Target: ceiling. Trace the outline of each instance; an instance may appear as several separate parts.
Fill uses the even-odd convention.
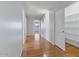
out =
[[[32,17],[36,18],[34,17],[38,18],[42,15],[44,15],[44,11],[48,11],[46,10],[52,11],[50,10],[55,11],[56,11],[62,8],[64,8],[70,5],[76,1],[26,1],[25,3],[24,1],[24,6],[27,16]]]

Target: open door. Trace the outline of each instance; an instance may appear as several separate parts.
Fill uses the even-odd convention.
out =
[[[65,44],[64,31],[64,9],[57,11],[55,15],[55,44],[60,48],[64,50],[65,50]]]

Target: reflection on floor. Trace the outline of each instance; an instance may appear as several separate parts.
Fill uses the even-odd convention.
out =
[[[22,55],[20,56],[25,57],[46,57],[44,56],[52,57],[56,56],[60,57],[58,56],[63,57],[68,56],[66,57],[72,56],[76,57],[77,55],[79,58],[79,48],[73,46],[67,43],[66,42],[66,47],[64,48],[66,48],[65,52],[61,50],[61,49],[54,45],[49,42],[43,38],[40,38],[40,39],[37,37],[34,38],[34,36],[27,36],[27,39],[26,39],[24,44],[23,47]],[[36,34],[36,36],[37,36],[37,35]]]
[[[40,40],[35,40],[34,36],[27,36],[27,39],[26,39],[24,44],[23,47],[22,55],[20,56],[25,57],[46,57],[44,56],[51,57],[57,57],[55,56],[61,57],[68,56],[70,56],[66,54],[66,53],[56,46],[52,44],[43,38],[40,38]]]

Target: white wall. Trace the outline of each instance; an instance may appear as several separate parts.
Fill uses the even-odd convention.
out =
[[[23,28],[22,26],[23,32],[23,45],[24,43],[24,42],[27,36],[27,16],[26,16],[24,8],[23,9],[23,20],[22,24]]]
[[[27,16],[27,35],[33,35],[33,19],[32,18],[28,18]]]
[[[65,50],[65,44],[64,31],[63,33],[64,29],[64,9],[62,9],[55,12],[55,44],[62,49]]]
[[[54,34],[55,36],[54,31],[54,19],[55,21],[54,13],[55,12],[51,11],[49,13],[49,28],[50,32],[49,30],[50,42],[53,44],[55,44],[54,39],[55,41]]]
[[[46,11],[44,18],[44,23],[43,21],[41,26],[44,34],[43,33],[43,37],[47,39],[50,43],[54,44],[54,12],[52,11]]]
[[[50,32],[49,27],[49,11],[46,11],[44,18],[44,22],[45,30],[45,40],[46,38],[49,42],[50,40],[49,33],[50,35],[49,30]]]
[[[45,29],[44,20],[42,17],[41,24],[41,35],[44,39],[45,37],[45,31],[46,33]]]
[[[23,35],[22,32],[23,34],[22,29],[22,19],[23,21],[22,12],[22,2],[0,2],[0,56],[8,56],[6,57],[11,56],[9,57],[20,56],[21,54],[21,52],[23,40],[21,39],[23,39]]]

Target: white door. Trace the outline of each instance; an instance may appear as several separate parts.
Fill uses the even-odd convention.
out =
[[[64,50],[65,50],[65,44],[64,31],[64,9],[60,10],[55,13],[55,44],[60,48]]]

